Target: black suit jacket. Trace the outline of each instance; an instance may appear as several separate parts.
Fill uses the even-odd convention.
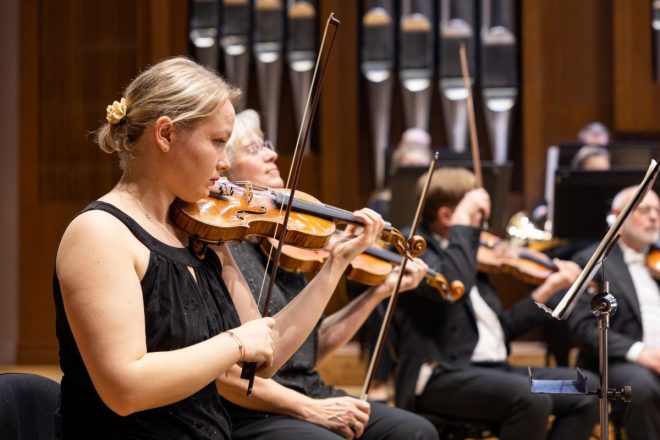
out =
[[[605,278],[609,281],[610,291],[617,300],[617,310],[610,318],[610,329],[608,333],[608,350],[610,362],[626,362],[625,355],[633,343],[643,339],[643,333],[640,306],[632,279],[627,266],[624,261],[621,247],[616,245],[605,261]],[[579,365],[598,372],[599,329],[597,319],[591,312],[590,304],[593,294],[583,294],[568,318],[569,324],[580,346]],[[574,261],[584,267],[596,249],[596,244],[579,252],[573,257]],[[595,279],[600,281],[602,272],[598,271]]]
[[[506,311],[502,310],[500,302],[485,276],[477,273],[476,255],[479,244],[480,230],[463,226],[452,227],[449,232],[449,248],[441,249],[440,244],[422,224],[418,232],[427,240],[427,249],[421,256],[431,268],[444,275],[450,281],[458,279],[464,283],[466,293],[461,300],[451,304],[442,300],[437,291],[423,283],[414,291],[404,293],[399,297],[394,321],[399,337],[397,350],[400,358],[396,369],[396,406],[415,411],[415,400],[414,389],[422,363],[429,361],[437,363],[437,371],[449,371],[464,368],[470,364],[471,357],[478,340],[478,333],[472,304],[469,298],[470,289],[477,283],[481,295],[489,306],[496,312],[502,325],[507,343],[547,318],[545,313],[540,310],[528,296]]]

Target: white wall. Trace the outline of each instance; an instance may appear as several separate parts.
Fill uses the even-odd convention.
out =
[[[18,44],[19,22],[19,8],[20,0],[1,0],[0,5],[0,66],[0,102],[2,106],[0,113],[0,195],[4,205],[0,212],[0,364],[15,363],[16,348],[18,340],[18,174],[19,121],[18,95],[19,49]]]

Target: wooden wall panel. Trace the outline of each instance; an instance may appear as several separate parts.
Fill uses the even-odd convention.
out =
[[[651,19],[651,2],[643,0],[614,0],[614,57],[615,97],[615,127],[617,131],[642,133],[643,132],[660,132],[660,83],[655,82],[653,78],[652,40]]]
[[[115,3],[105,2],[97,3],[79,0],[62,2],[42,1],[38,19],[39,35],[38,82],[39,104],[38,112],[37,175],[39,186],[38,202],[45,202],[93,200],[111,188],[118,176],[116,164],[95,146],[92,132],[105,118],[104,106],[119,98],[124,84],[136,73],[137,49],[137,15],[125,13],[131,2]],[[112,27],[103,24],[112,22]]]

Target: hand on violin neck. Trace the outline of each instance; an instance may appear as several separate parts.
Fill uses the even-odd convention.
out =
[[[545,281],[538,288],[533,291],[531,295],[534,301],[545,304],[553,295],[562,290],[570,287],[578,277],[581,271],[580,266],[573,262],[556,259],[552,260],[558,269],[547,277]]]
[[[379,214],[367,208],[364,208],[352,214],[364,224],[360,226],[350,224],[346,226],[343,237],[336,242],[331,251],[331,259],[341,264],[344,268],[356,257],[366,250],[369,246],[373,245],[380,236],[383,230],[385,223]]]
[[[406,263],[405,271],[399,288],[399,292],[409,291],[415,289],[424,278],[428,271],[428,267],[424,261],[419,258],[414,258]],[[375,295],[381,300],[390,297],[398,280],[400,266],[396,265],[384,281],[380,285],[375,287]]]
[[[467,192],[455,208],[451,212],[451,217],[449,220],[449,225],[459,225],[470,226],[480,228],[484,222],[490,217],[491,202],[488,193],[482,188],[477,188]]]

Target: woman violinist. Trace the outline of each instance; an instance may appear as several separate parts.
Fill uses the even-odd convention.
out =
[[[243,381],[239,378],[240,368],[234,367],[220,378],[219,392],[227,399],[236,404],[228,406],[234,428],[233,439],[279,439],[302,438],[327,439],[354,438],[379,439],[388,438],[437,439],[436,431],[428,422],[414,414],[373,402],[369,403],[349,396],[344,392],[324,383],[315,369],[316,365],[349,341],[376,305],[391,294],[397,274],[393,272],[383,284],[368,289],[342,309],[322,320],[302,346],[272,379],[256,379],[252,396],[246,398]],[[258,114],[250,109],[237,114],[234,132],[228,144],[231,167],[226,173],[231,181],[247,180],[274,188],[284,187],[275,161],[278,156],[269,142],[264,142]],[[259,296],[267,257],[256,243],[243,242],[229,246],[255,296]],[[306,282],[303,274],[286,272],[279,269],[269,307],[275,312],[298,300]],[[408,264],[401,291],[414,288],[426,274],[426,266],[417,259]]]
[[[126,89],[121,101],[107,107],[107,122],[98,130],[97,139],[102,151],[118,154],[123,174],[115,187],[76,216],[65,230],[57,254],[54,287],[62,378],[61,396],[62,436],[68,438],[164,438],[230,439],[230,419],[216,390],[215,379],[241,360],[260,363],[260,375],[271,376],[302,343],[313,328],[348,263],[376,240],[383,227],[383,220],[367,210],[355,212],[365,226],[351,238],[335,246],[326,265],[295,302],[272,318],[259,318],[259,312],[241,272],[225,245],[207,249],[203,259],[196,259],[186,247],[189,238],[173,226],[167,213],[176,197],[191,203],[206,196],[221,172],[229,166],[225,146],[232,132],[235,114],[233,104],[240,94],[214,73],[183,57],[164,60],[141,73]]]

